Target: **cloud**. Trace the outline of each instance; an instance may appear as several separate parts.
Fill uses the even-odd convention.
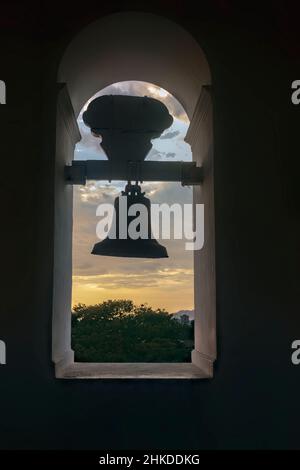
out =
[[[168,268],[171,269],[176,268],[189,269],[192,265],[193,259],[192,252],[187,252],[184,248],[184,240],[159,240],[167,248],[170,258],[161,260],[142,259],[137,261],[132,259],[122,258],[103,258],[91,254],[92,246],[99,241],[96,235],[96,227],[100,218],[96,216],[96,210],[99,204],[103,202],[108,202],[113,203],[116,196],[120,194],[120,190],[112,184],[103,184],[103,182],[97,182],[89,181],[87,185],[83,187],[79,186],[74,187],[73,251],[73,270],[74,274],[79,275],[99,274],[104,272],[120,272],[129,273],[144,272],[149,273],[158,269]],[[182,187],[180,183],[152,182],[145,182],[142,186],[142,188],[150,199],[152,203],[185,204],[192,202],[192,190],[187,187]],[[124,187],[124,182],[120,182],[120,188]]]
[[[171,132],[167,132],[167,133],[162,135],[162,136],[159,138],[163,140],[166,139],[171,139],[179,135],[180,133],[180,131],[175,131]]]
[[[109,298],[119,298],[126,294],[135,301],[148,302],[152,305],[170,308],[174,311],[185,308],[193,308],[193,253],[184,249],[184,240],[159,240],[168,249],[169,259],[142,259],[106,257],[91,255],[92,246],[99,241],[96,235],[96,227],[100,218],[96,216],[96,209],[100,203],[113,203],[126,184],[121,181],[114,181],[110,184],[103,181],[88,181],[85,186],[74,186],[73,249],[73,297],[76,302],[94,303]],[[106,94],[122,94],[142,96],[151,96],[162,101],[168,108],[174,119],[172,126],[160,137],[152,141],[153,146],[146,160],[168,161],[168,159],[191,161],[191,149],[184,141],[189,122],[184,110],[178,101],[164,89],[148,83],[131,81],[118,83],[108,87],[90,99]],[[176,202],[182,204],[192,202],[192,190],[177,183],[153,182],[144,182],[141,187],[152,202],[172,204]],[[82,140],[76,145],[75,160],[95,159],[102,160],[107,158],[101,146],[101,139],[93,137],[89,129],[84,125],[81,112],[78,119]]]
[[[177,154],[173,152],[169,152],[165,154],[166,156],[166,158],[174,158],[176,155]]]
[[[117,94],[133,96],[148,96],[159,100],[165,104],[172,116],[185,122],[189,122],[186,112],[180,102],[166,90],[156,85],[147,82],[135,81],[128,81],[124,82],[119,82],[111,85],[101,90],[88,100],[78,118],[82,117],[82,112],[86,109],[90,101],[91,101],[97,97],[109,94],[113,95]]]
[[[127,273],[125,276],[123,272],[119,272],[91,275],[77,275],[73,276],[73,282],[90,288],[101,289],[109,289],[126,287],[126,289],[130,289],[156,287],[164,286],[164,288],[171,288],[177,285],[177,287],[190,282],[193,277],[193,270],[181,268],[174,269],[163,268],[165,269],[158,269],[151,271],[153,272]]]

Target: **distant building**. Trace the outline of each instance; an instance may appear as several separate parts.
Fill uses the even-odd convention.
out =
[[[185,323],[190,322],[194,320],[194,310],[181,310],[174,313],[172,313],[173,317],[174,318],[181,321],[183,323]]]

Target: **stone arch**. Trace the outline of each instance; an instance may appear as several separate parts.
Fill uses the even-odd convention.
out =
[[[68,89],[76,116],[85,102],[99,90],[113,83],[130,80],[147,81],[166,89],[181,102],[191,120],[202,86],[211,84],[211,78],[209,66],[203,51],[194,38],[179,25],[165,18],[152,14],[130,12],[109,15],[92,23],[78,34],[71,42],[67,48],[60,64],[58,75],[58,81],[67,84]]]

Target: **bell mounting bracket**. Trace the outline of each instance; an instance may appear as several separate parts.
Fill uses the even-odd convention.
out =
[[[75,185],[85,185],[87,180],[108,180],[110,183],[112,180],[129,181],[137,181],[141,182],[148,181],[177,182],[181,182],[183,186],[189,186],[198,185],[203,182],[203,167],[196,166],[196,162],[182,162],[178,161],[174,162],[150,161],[128,161],[121,165],[108,160],[88,160],[84,161],[74,160],[71,165],[65,166],[65,179],[68,184]]]

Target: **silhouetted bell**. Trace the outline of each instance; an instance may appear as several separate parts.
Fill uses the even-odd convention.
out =
[[[115,198],[114,208],[115,210],[111,228],[107,238],[102,241],[95,244],[91,253],[97,255],[123,257],[148,258],[166,258],[168,255],[166,248],[158,243],[156,239],[152,238],[151,225],[151,219],[150,200],[144,196],[139,185],[131,185],[130,182],[122,193],[122,203],[120,197]],[[135,239],[131,238],[130,229],[130,225],[138,216],[144,225],[142,229],[140,223],[136,223],[136,232],[142,235]],[[135,215],[128,215],[128,211],[133,204],[142,204],[145,210]],[[144,220],[139,215],[145,214]]]

